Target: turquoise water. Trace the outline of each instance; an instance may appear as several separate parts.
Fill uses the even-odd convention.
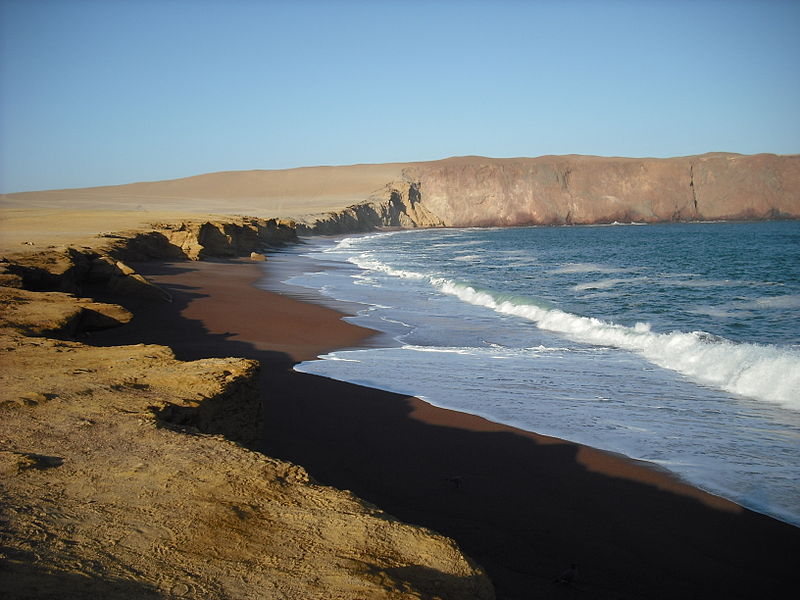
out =
[[[481,415],[493,420],[595,446],[659,464],[700,487],[795,524],[800,524],[800,289],[800,222],[770,222],[406,231],[311,242],[301,252],[330,269],[291,278],[288,284],[313,288],[333,298],[357,302],[363,307],[354,322],[387,332],[393,341],[385,348],[335,352],[296,368],[303,371],[419,396],[436,405]]]

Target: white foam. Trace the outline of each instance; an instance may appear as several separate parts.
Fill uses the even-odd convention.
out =
[[[359,363],[362,361],[355,359],[345,358],[341,356],[334,352],[335,353],[331,353],[318,357],[325,360],[343,362]]]
[[[781,309],[786,308],[800,308],[800,295],[787,294],[787,295],[768,297],[761,297],[757,298],[751,303],[743,303],[742,307],[749,307],[761,309],[768,308],[773,309],[777,308]]]
[[[479,255],[471,254],[459,256],[453,258],[454,261],[472,262],[481,260],[483,257]]]
[[[716,317],[725,318],[735,317],[740,318],[746,318],[752,315],[753,311],[776,310],[780,310],[800,308],[800,295],[792,294],[786,294],[784,295],[759,297],[748,300],[731,302],[723,305],[715,306],[699,306],[687,311],[696,314],[705,314]]]
[[[646,277],[634,277],[632,278],[613,278],[579,284],[572,287],[573,291],[600,290],[604,290],[612,288],[621,283],[627,283],[649,279]]]
[[[371,257],[370,253],[363,253],[356,256],[350,257],[348,261],[363,269],[373,271],[381,272],[395,277],[420,280],[427,278],[424,274],[412,271],[396,269]]]
[[[699,306],[685,311],[692,314],[707,315],[716,318],[741,318],[751,315],[747,311],[731,310],[723,307],[705,306]]]
[[[568,263],[563,266],[550,271],[551,273],[558,274],[569,274],[592,273],[614,273],[629,272],[636,269],[614,267],[591,263]]]
[[[754,399],[771,402],[793,410],[800,410],[800,352],[767,345],[734,343],[702,332],[679,332],[659,333],[651,331],[649,323],[638,323],[631,327],[620,325],[595,318],[579,316],[556,309],[498,299],[489,292],[477,291],[472,287],[444,279],[436,279],[431,281],[441,292],[455,296],[468,303],[489,308],[503,314],[518,316],[534,322],[538,328],[563,334],[576,341],[598,345],[610,346],[638,353],[654,364],[683,374],[698,382]]]

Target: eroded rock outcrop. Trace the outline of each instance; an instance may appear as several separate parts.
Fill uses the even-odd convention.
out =
[[[3,365],[0,375],[0,471],[3,483],[0,543],[3,560],[0,585],[8,598],[338,598],[493,598],[491,587],[482,572],[466,560],[452,541],[424,529],[403,524],[346,492],[314,484],[302,468],[258,454],[228,440],[235,434],[251,440],[259,431],[260,400],[256,383],[257,364],[245,359],[209,359],[186,363],[175,360],[168,348],[147,345],[95,348],[73,342],[0,335]]]
[[[245,256],[268,247],[275,247],[298,241],[294,221],[279,219],[261,219],[241,217],[237,219],[224,221],[186,221],[176,224],[168,223],[156,224],[151,231],[108,234],[114,240],[106,245],[106,253],[124,260],[181,259],[199,260],[210,257],[228,257]]]
[[[268,247],[277,247],[297,241],[297,230],[294,221],[275,219],[240,218],[212,221],[185,221],[175,224],[156,224],[149,230],[102,234],[95,247],[76,248],[66,247],[18,253],[1,258],[0,267],[0,285],[39,291],[60,291],[79,294],[84,284],[104,284],[107,292],[114,295],[156,301],[171,301],[170,295],[139,274],[125,261],[170,260],[199,260],[212,257],[229,258],[256,254]]]
[[[0,286],[0,304],[3,308],[0,318],[0,332],[15,331],[29,336],[72,337],[81,332],[117,327],[130,321],[133,316],[129,311],[119,305],[95,302],[88,298],[81,298],[62,292],[32,292],[27,290]]]
[[[306,218],[304,222],[298,222],[297,229],[299,234],[316,234],[329,235],[369,231],[380,228],[442,227],[446,224],[422,204],[418,182],[396,181],[387,184],[384,188],[374,193],[364,202],[350,207],[345,210]]]

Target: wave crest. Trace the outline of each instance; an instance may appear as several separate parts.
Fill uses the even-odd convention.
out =
[[[477,290],[471,286],[445,279],[434,279],[430,282],[442,292],[454,296],[468,303],[489,308],[499,313],[520,317],[533,322],[538,328],[562,334],[576,341],[597,345],[610,346],[638,353],[657,366],[678,372],[698,382],[751,398],[774,403],[793,410],[800,410],[800,352],[767,345],[736,343],[701,331],[658,333],[652,331],[649,323],[637,323],[632,327],[617,324],[592,317],[579,316],[557,309],[516,301],[505,300],[491,292]]]

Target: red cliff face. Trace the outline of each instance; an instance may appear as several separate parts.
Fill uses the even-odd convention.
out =
[[[800,155],[781,156],[764,154],[749,156],[722,153],[667,159],[609,158],[581,156],[560,156],[514,159],[495,159],[467,157],[409,165],[403,172],[406,182],[417,186],[421,204],[447,226],[506,226],[532,224],[588,224],[592,223],[682,221],[690,220],[800,218]]]

